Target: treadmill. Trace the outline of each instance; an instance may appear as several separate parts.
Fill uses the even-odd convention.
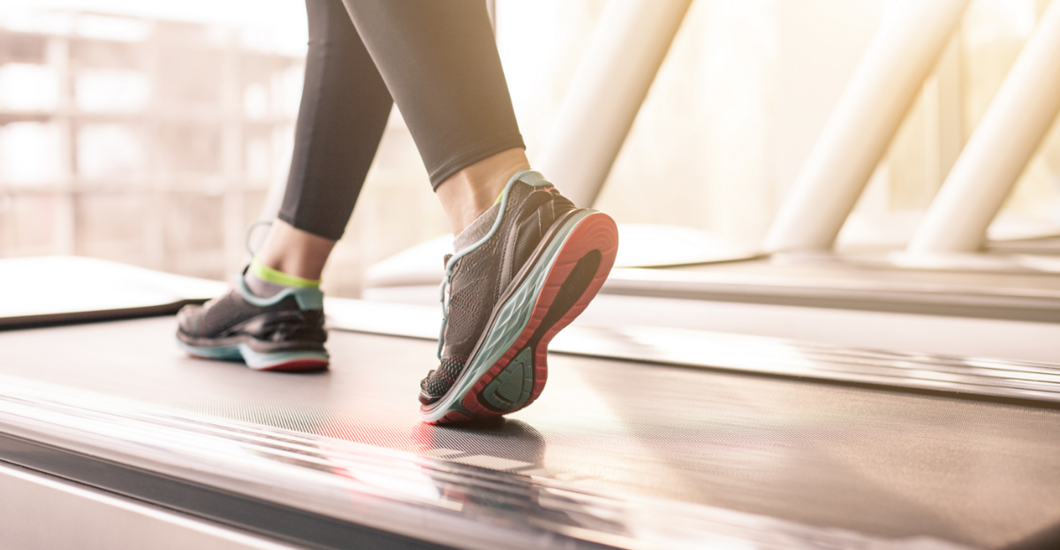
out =
[[[998,357],[1038,362],[1060,362],[1060,258],[1048,255],[1007,252],[954,255],[915,256],[896,252],[788,253],[765,255],[753,250],[711,241],[708,234],[693,229],[643,224],[618,224],[623,245],[615,266],[592,306],[581,317],[590,324],[620,329],[632,322],[682,329],[730,332],[827,343],[844,347],[875,348],[946,355]],[[367,300],[435,306],[441,277],[437,259],[445,254],[450,243],[443,237],[420,244],[368,268],[363,296]],[[658,248],[657,242],[678,242],[680,246]]]
[[[493,422],[439,428],[419,422],[415,388],[433,360],[439,311],[421,306],[329,298],[331,371],[318,374],[254,373],[241,364],[188,358],[173,343],[176,308],[220,292],[222,285],[83,258],[0,259],[0,275],[27,283],[2,296],[4,324],[0,339],[0,546],[7,548],[517,548],[788,548],[1042,549],[1060,547],[1060,367],[1051,364],[844,348],[821,344],[653,326],[600,327],[576,322],[553,341],[549,388],[534,406]],[[58,299],[30,313],[26,295],[48,295],[47,273],[60,267],[91,275],[92,287],[50,290]]]

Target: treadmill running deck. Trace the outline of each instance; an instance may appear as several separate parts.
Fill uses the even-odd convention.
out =
[[[472,428],[432,427],[419,422],[416,397],[419,379],[433,366],[435,344],[421,340],[333,331],[328,345],[334,359],[330,373],[301,375],[253,372],[238,363],[212,362],[185,357],[173,343],[174,318],[156,318],[0,332],[0,374],[254,423],[369,444],[492,469],[554,479],[588,489],[685,501],[886,538],[927,536],[977,547],[1001,548],[1054,529],[1060,522],[1060,412],[1056,408],[1013,405],[618,361],[551,355],[549,386],[537,404],[502,421]]]

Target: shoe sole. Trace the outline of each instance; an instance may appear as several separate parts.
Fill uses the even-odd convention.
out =
[[[495,312],[485,337],[469,359],[469,363],[450,391],[437,402],[420,407],[423,421],[430,424],[443,424],[495,417],[517,411],[533,403],[543,391],[547,378],[547,347],[552,338],[575,319],[598,293],[613,266],[618,247],[618,231],[614,221],[605,214],[589,210],[578,213],[553,237],[544,254],[520,285]]]
[[[329,356],[326,352],[316,351],[286,351],[266,353],[254,351],[245,343],[216,346],[198,346],[189,344],[178,339],[178,345],[190,355],[197,358],[212,360],[243,360],[247,366],[253,370],[283,372],[310,372],[326,370],[329,365]]]

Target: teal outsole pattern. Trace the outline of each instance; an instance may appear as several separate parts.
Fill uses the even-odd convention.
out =
[[[523,407],[531,396],[534,379],[533,350],[529,347],[522,350],[484,389],[482,393],[483,398],[498,410],[516,410]]]

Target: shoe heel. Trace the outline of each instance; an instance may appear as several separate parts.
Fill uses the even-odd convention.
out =
[[[239,352],[248,367],[255,370],[282,372],[308,372],[325,370],[329,367],[330,356],[324,351],[289,351],[266,353],[256,352],[245,344],[239,344]]]
[[[525,406],[533,402],[543,391],[547,377],[547,347],[553,337],[581,314],[602,288],[615,262],[618,248],[618,233],[617,226],[611,217],[599,212],[594,212],[578,222],[569,235],[557,256],[535,308],[535,314],[543,314],[536,342],[531,342],[535,347],[535,383],[530,397]],[[576,297],[569,294],[580,291]]]

